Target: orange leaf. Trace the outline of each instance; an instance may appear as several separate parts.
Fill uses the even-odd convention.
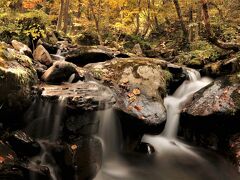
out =
[[[141,111],[142,109],[142,107],[140,106],[135,105],[134,107],[137,111]]]
[[[133,89],[133,94],[136,95],[140,95],[141,93],[140,89]]]
[[[1,156],[0,157],[0,163],[3,163],[5,160],[5,158]]]

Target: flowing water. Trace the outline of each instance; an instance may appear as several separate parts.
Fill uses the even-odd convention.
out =
[[[105,144],[105,155],[103,161],[102,169],[95,178],[95,180],[178,180],[182,179],[187,180],[232,180],[239,179],[239,177],[228,163],[216,154],[199,148],[193,147],[177,140],[176,136],[177,136],[179,116],[181,110],[185,103],[189,101],[194,93],[210,83],[212,81],[207,78],[201,78],[199,72],[189,69],[188,71],[189,81],[185,81],[176,91],[172,96],[169,96],[164,99],[164,103],[167,110],[167,122],[164,130],[162,134],[157,136],[153,136],[145,135],[141,141],[146,142],[154,146],[156,152],[151,155],[141,155],[136,153],[122,154],[112,151],[110,154],[109,150],[115,150],[116,143],[119,138],[116,129],[117,128],[121,129],[120,127],[113,124],[116,120],[113,116],[104,120],[100,130],[104,132],[99,134]],[[105,142],[115,142],[109,144]]]
[[[49,151],[47,147],[51,142],[55,142],[57,139],[61,130],[61,122],[64,112],[64,110],[63,105],[65,100],[64,97],[60,97],[57,104],[52,104],[48,102],[43,102],[36,100],[26,114],[28,115],[24,118],[28,121],[28,127],[24,130],[33,137],[37,139],[37,140],[41,146],[42,151],[40,155],[31,160],[33,161],[32,162],[43,165],[47,166],[49,169],[52,180],[58,180],[57,175],[58,167],[54,159]],[[35,176],[30,179],[35,180]]]

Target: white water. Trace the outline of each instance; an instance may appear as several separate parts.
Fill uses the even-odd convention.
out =
[[[175,138],[177,135],[179,120],[180,113],[182,109],[192,98],[193,94],[210,83],[211,83],[211,79],[207,78],[201,78],[199,72],[192,70],[188,70],[189,78],[190,80],[185,81],[175,92],[172,96],[167,96],[164,100],[164,104],[167,110],[167,120],[164,131],[163,132],[163,136],[167,137],[168,138]]]

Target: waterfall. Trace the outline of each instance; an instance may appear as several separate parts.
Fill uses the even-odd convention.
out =
[[[192,70],[187,70],[189,76],[189,80],[186,80],[175,92],[172,96],[167,96],[164,100],[164,104],[167,110],[167,120],[164,131],[163,130],[163,135],[168,138],[175,138],[177,134],[179,119],[180,113],[185,104],[191,100],[193,94],[210,83],[211,83],[211,79],[207,78],[201,78],[200,73],[197,71],[190,69]]]

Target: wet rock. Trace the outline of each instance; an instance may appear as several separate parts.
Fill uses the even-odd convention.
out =
[[[70,81],[70,77],[72,78],[71,81],[71,82],[75,82],[81,79],[76,69],[78,67],[71,63],[63,61],[56,61],[42,76],[42,80],[50,84],[59,84],[63,82],[67,82]]]
[[[0,179],[3,180],[11,180],[15,179],[24,180],[24,178],[21,170],[18,169],[15,164],[17,157],[14,151],[11,150],[10,147],[1,141],[0,142]]]
[[[38,80],[37,78],[37,74],[33,66],[32,60],[28,57],[19,53],[16,50],[8,48],[5,43],[1,43],[0,46],[0,95],[1,93],[0,100],[1,107],[0,109],[1,121],[9,119],[19,119],[19,113],[26,109],[31,102],[31,97],[30,93],[32,85],[36,84]]]
[[[13,39],[11,43],[14,48],[15,49],[21,53],[22,54],[24,54],[30,57],[32,57],[32,50],[26,45],[18,41],[14,40]]]
[[[40,145],[25,133],[26,132],[21,131],[17,131],[15,132],[14,132],[6,139],[14,151],[18,153],[17,154],[26,156],[31,157],[36,155],[40,153],[41,149]]]
[[[39,78],[39,80],[44,73],[45,73],[48,68],[47,66],[42,64],[38,61],[35,61],[34,63],[34,67],[36,71]]]
[[[121,114],[120,116],[128,115],[128,118],[121,118],[125,121],[130,123],[134,122],[138,124],[142,124],[143,127],[137,129],[144,133],[144,126],[147,133],[151,132],[151,127],[155,129],[166,120],[166,111],[163,105],[162,97],[164,97],[166,93],[166,88],[168,79],[167,75],[167,71],[163,70],[162,67],[167,68],[167,62],[156,59],[140,58],[128,58],[124,59],[118,58],[113,60],[104,62],[103,63],[89,64],[86,66],[96,79],[100,80],[105,84],[112,88],[115,94],[117,102],[114,107]],[[131,117],[135,117],[135,121],[130,121]]]
[[[115,58],[114,57],[114,52],[112,52],[103,47],[79,46],[75,47],[72,48],[70,46],[67,51],[60,54],[65,57],[66,61],[71,62],[77,65],[82,66],[83,66],[89,63],[100,62],[101,62]]]
[[[31,179],[38,180],[52,180],[52,178],[50,174],[49,168],[47,166],[43,166],[36,164],[29,162],[31,163],[25,164],[20,164],[22,165],[18,168],[22,171],[24,178],[24,180],[33,180]]]
[[[56,54],[59,48],[60,47],[56,44],[51,44],[46,42],[41,39],[39,39],[37,43],[37,46],[42,45],[47,51],[48,52],[51,54]]]
[[[240,105],[239,101],[240,97],[240,83],[238,75],[232,75],[220,78],[194,94],[193,100],[188,103],[183,110],[181,114],[180,125],[180,135],[182,135],[187,139],[193,142],[198,145],[216,150],[216,149],[221,151],[227,148],[226,143],[231,135],[239,132],[239,128]]]
[[[80,137],[72,142],[71,144],[67,144],[65,147],[65,153],[64,157],[65,161],[65,166],[66,166],[71,169],[67,173],[63,168],[63,173],[64,173],[67,179],[71,179],[71,176],[75,176],[75,179],[79,180],[86,179],[93,179],[96,175],[100,168],[102,163],[102,145],[100,140],[96,138],[92,137]]]
[[[180,66],[172,64],[168,64],[167,66],[169,71],[172,75],[172,77],[168,85],[167,90],[169,94],[173,94],[176,90],[184,81],[188,79],[188,74],[187,76],[186,68],[184,68]]]
[[[53,61],[50,55],[46,49],[41,45],[40,45],[34,50],[33,55],[33,57],[35,61],[38,61],[43,64],[47,66],[51,66],[53,62]]]
[[[80,111],[91,111],[104,109],[112,107],[112,106],[115,102],[115,100],[113,94],[110,89],[94,82],[81,82],[81,81],[76,83],[70,84],[64,84],[59,86],[57,85],[42,85],[38,88],[42,90],[41,97],[52,102],[57,102],[60,100],[58,99],[63,99],[63,105],[71,109],[77,110]]]
[[[224,120],[224,116],[230,116],[230,118],[237,118],[237,116],[240,112],[240,102],[239,104],[240,90],[239,78],[236,74],[236,76],[230,76],[223,78],[221,78],[215,81],[211,84],[205,88],[194,94],[194,97],[192,102],[185,107],[184,112],[185,113],[190,116],[199,117],[205,117],[216,116],[220,115]]]
[[[76,112],[70,111],[66,113],[68,114],[68,115],[65,120],[64,127],[64,136],[71,137],[78,137],[79,135],[86,136],[90,136],[97,133],[98,131],[99,121],[96,117],[97,115],[96,113],[98,112],[92,112],[90,113],[89,111],[85,112]]]

